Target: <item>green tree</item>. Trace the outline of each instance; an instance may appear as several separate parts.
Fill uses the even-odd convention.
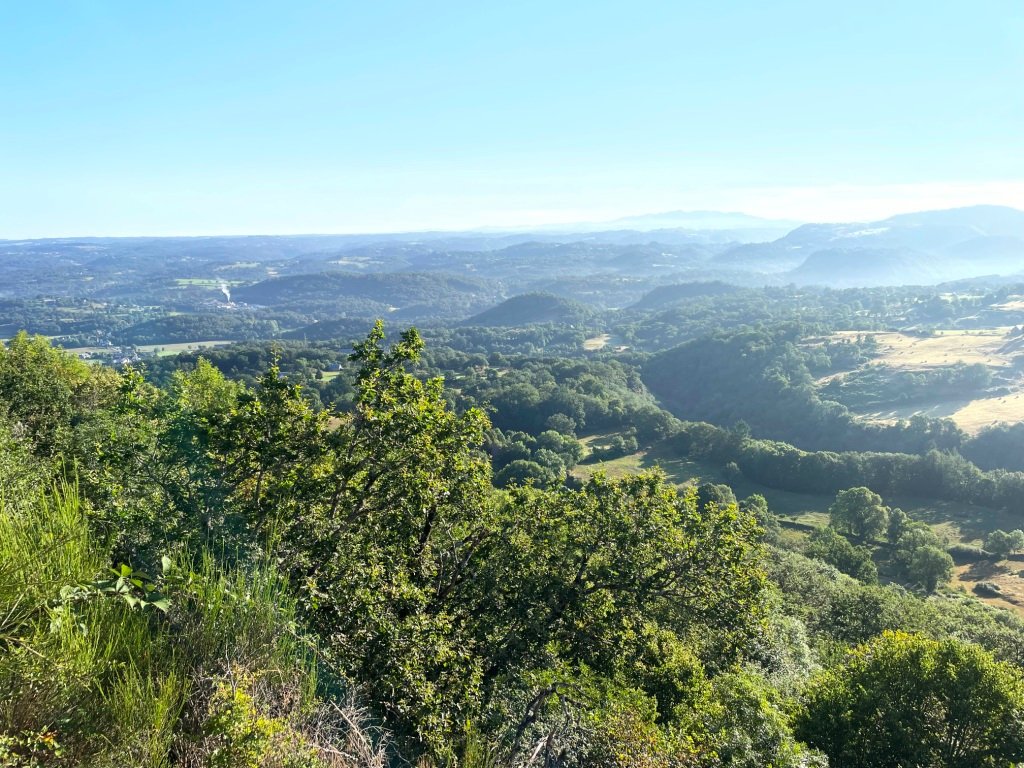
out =
[[[984,543],[985,549],[992,553],[999,559],[1003,559],[1013,552],[1024,549],[1024,531],[1017,529],[1009,532],[1001,530],[992,531],[986,538]]]
[[[714,678],[714,698],[702,711],[707,731],[711,734],[718,765],[728,768],[762,768],[767,765],[776,768],[807,768],[822,767],[827,764],[822,755],[806,748],[794,739],[780,693],[767,680],[750,670],[728,672]]]
[[[829,526],[818,529],[811,534],[805,552],[807,556],[816,558],[833,565],[841,571],[865,583],[876,583],[878,574],[869,549],[864,546],[855,546]]]
[[[838,531],[852,535],[862,540],[872,540],[886,530],[889,510],[882,502],[881,497],[866,487],[856,487],[839,492],[834,502],[829,508],[831,524]]]
[[[539,487],[546,487],[558,481],[559,475],[551,468],[532,460],[517,459],[512,461],[496,473],[494,479],[495,485],[500,488],[533,484]]]
[[[275,361],[258,380],[255,388],[240,392],[223,428],[215,431],[213,448],[221,472],[232,489],[231,502],[253,529],[263,534],[265,527],[286,526],[301,514],[301,505],[313,490],[318,477],[329,470],[329,459],[326,454],[328,434],[326,412],[315,412],[303,396],[302,388],[283,377]]]
[[[95,412],[111,405],[116,398],[117,376],[109,369],[91,367],[58,348],[51,346],[48,339],[21,332],[4,345],[0,343],[0,415],[6,415],[12,424],[20,426],[30,439],[37,454],[49,458],[63,458],[68,465],[74,462],[73,435],[75,426],[80,422],[89,420]]]
[[[698,508],[702,509],[706,508],[708,504],[713,504],[723,507],[737,504],[736,496],[730,487],[724,484],[701,483],[697,488],[697,498]]]
[[[695,490],[679,496],[661,473],[647,473],[612,481],[599,474],[578,490],[560,489],[551,493],[519,488],[511,496],[503,514],[513,535],[504,536],[500,555],[488,560],[477,584],[483,590],[477,622],[478,631],[488,638],[490,664],[484,679],[492,680],[519,667],[540,664],[554,643],[565,656],[595,669],[613,669],[622,652],[622,644],[655,618],[665,628],[682,635],[699,625],[742,637],[759,611],[763,577],[755,545],[756,523],[733,504],[699,510]]]
[[[903,577],[911,577],[910,569],[914,554],[919,548],[926,547],[941,548],[941,543],[939,538],[930,526],[924,523],[915,521],[907,524],[903,532],[893,546],[892,562],[897,572]]]
[[[900,508],[893,508],[890,512],[886,532],[886,537],[890,544],[895,545],[906,530],[910,522],[909,516]]]
[[[925,545],[914,550],[909,566],[909,576],[929,593],[934,592],[938,585],[946,582],[952,577],[954,562],[949,553],[933,545]]]
[[[894,766],[919,766],[923,768],[975,768],[979,766],[1010,766],[1024,759],[1024,682],[1019,671],[1007,663],[997,662],[981,647],[953,640],[938,641],[897,632],[889,632],[851,651],[842,663],[817,675],[808,686],[795,725],[796,737],[826,752],[832,765],[883,768]]]
[[[760,494],[753,494],[739,502],[740,510],[753,517],[762,530],[764,539],[768,541],[775,541],[781,533],[781,525],[775,515],[770,511],[767,500]]]
[[[304,618],[323,641],[323,653],[362,686],[367,698],[411,755],[421,751],[445,760],[456,754],[466,723],[499,706],[513,723],[530,716],[530,700],[547,700],[590,672],[615,679],[623,659],[635,654],[651,623],[681,637],[700,627],[734,638],[734,647],[755,626],[763,584],[753,519],[730,504],[699,513],[694,491],[681,497],[660,473],[612,481],[597,476],[578,490],[519,488],[501,494],[492,488],[486,455],[480,450],[489,424],[480,410],[457,414],[448,408],[441,379],[420,380],[405,369],[418,358],[423,341],[411,330],[388,350],[380,323],[353,354],[360,366],[354,410],[328,434],[322,454],[292,485],[284,516],[275,514],[276,529],[266,531],[300,595]],[[274,430],[275,441],[298,440],[305,425],[295,430]],[[283,446],[272,453],[288,466],[293,449]],[[281,477],[278,458],[268,468],[268,478]],[[637,676],[627,687],[647,684]]]

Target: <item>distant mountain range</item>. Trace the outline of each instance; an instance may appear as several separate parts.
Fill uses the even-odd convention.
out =
[[[608,229],[627,229],[641,231],[665,229],[716,230],[773,229],[784,229],[791,230],[799,226],[802,222],[782,220],[774,220],[753,216],[740,212],[700,211],[671,211],[666,212],[640,215],[616,219],[599,226]]]
[[[773,275],[785,282],[827,285],[840,287],[906,284],[932,284],[982,275],[1011,275],[1024,272],[1024,211],[1002,206],[976,206],[964,208],[899,215],[877,222],[804,225],[771,242],[738,245],[717,255],[713,260],[718,267]]]
[[[404,320],[465,319],[517,294],[547,293],[604,309],[622,307],[652,308],[735,286],[795,284],[841,287],[912,284],[927,285],[973,280],[1024,282],[1024,211],[994,205],[900,215],[875,222],[794,224],[731,212],[677,211],[629,217],[599,224],[574,225],[564,230],[393,233],[357,235],[160,238],[72,238],[0,242],[0,302],[44,296],[70,296],[178,311],[218,311],[217,302],[227,296],[236,304],[300,314],[310,320],[385,314]],[[502,322],[524,308],[540,317],[570,317],[576,309],[544,304],[535,297],[529,302],[511,305],[480,322]]]
[[[516,236],[528,232],[542,239],[571,237],[593,239],[603,242],[644,242],[654,241],[666,243],[693,242],[760,242],[773,240],[782,236],[803,223],[798,221],[765,219],[740,212],[703,211],[671,211],[623,217],[607,221],[576,222],[529,227],[487,228],[481,231]]]

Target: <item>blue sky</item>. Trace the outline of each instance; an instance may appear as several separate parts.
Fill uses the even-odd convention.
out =
[[[389,231],[593,220],[670,209],[721,209],[805,220],[868,219],[908,210],[985,202],[1024,206],[1024,4],[1019,0],[859,2],[574,2],[159,2],[147,0],[11,0],[0,5],[0,237]]]

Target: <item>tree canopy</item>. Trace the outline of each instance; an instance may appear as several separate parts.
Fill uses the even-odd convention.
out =
[[[833,765],[855,765],[870,768],[896,765],[951,768],[1008,765],[1024,760],[1024,682],[1019,671],[994,659],[980,648],[954,640],[937,641],[899,632],[887,632],[852,651],[841,665],[812,679],[796,723],[797,735],[824,751]]]

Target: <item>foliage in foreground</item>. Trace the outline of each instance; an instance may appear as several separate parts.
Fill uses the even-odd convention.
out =
[[[213,766],[274,765],[283,768],[381,764],[382,756],[365,731],[365,714],[353,706],[333,706],[315,697],[316,671],[309,643],[295,631],[293,604],[273,570],[224,571],[210,557],[166,563],[166,571],[155,581],[134,571],[123,590],[106,589],[109,551],[90,531],[86,512],[75,488],[63,486],[16,507],[0,506],[0,723],[0,766],[208,765]],[[157,603],[140,600],[158,588],[165,597]],[[341,749],[353,756],[351,761],[337,762]]]
[[[1004,662],[997,662],[981,648],[953,640],[937,641],[897,632],[889,632],[853,650],[840,665],[817,676],[811,683],[796,722],[798,736],[829,754],[836,765],[856,765],[868,768],[888,766],[946,766],[953,768],[1015,764],[1024,759],[1024,724],[1021,719],[1021,702],[1024,695],[1024,679],[1019,670]]]
[[[406,372],[423,347],[414,330],[386,350],[379,324],[352,355],[359,368],[351,411],[319,411],[273,367],[251,387],[232,382],[204,362],[157,390],[136,372],[90,371],[38,339],[19,338],[0,358],[0,668],[0,765],[347,766],[408,762],[448,766],[815,766],[847,764],[858,735],[876,732],[875,718],[909,724],[905,739],[921,741],[932,723],[990,728],[982,743],[991,765],[1006,765],[1015,750],[1011,725],[1024,715],[1018,672],[965,641],[941,645],[958,632],[1018,664],[1024,628],[974,607],[959,611],[847,578],[829,566],[763,546],[758,521],[771,522],[763,498],[737,504],[730,490],[711,486],[679,492],[657,471],[612,481],[599,475],[580,487],[494,488],[484,447],[489,422],[480,411],[452,412],[439,379],[423,381]],[[897,641],[916,651],[893,676],[865,672],[859,695],[874,703],[839,728],[844,679],[860,673],[849,646]],[[964,668],[992,692],[955,711],[929,659],[941,657],[947,669]],[[859,549],[827,533],[817,543],[823,556],[873,582]],[[913,755],[917,766],[961,765],[938,748]],[[906,677],[930,692],[922,699],[895,695]],[[928,631],[921,638],[878,633],[904,627]]]

